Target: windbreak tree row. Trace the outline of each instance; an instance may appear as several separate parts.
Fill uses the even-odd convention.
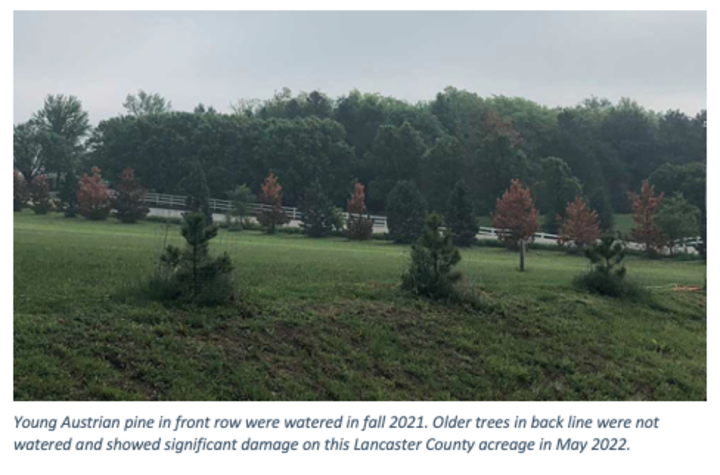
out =
[[[485,97],[449,86],[428,102],[410,103],[390,97],[353,91],[335,99],[316,91],[294,95],[287,88],[266,101],[238,100],[231,113],[222,113],[201,104],[191,112],[173,111],[170,102],[158,95],[141,92],[127,97],[125,113],[92,127],[80,101],[72,96],[49,96],[42,108],[28,122],[14,126],[14,165],[30,187],[36,175],[83,176],[95,165],[103,170],[103,176],[114,182],[127,167],[132,168],[140,185],[148,190],[187,195],[188,176],[202,168],[210,197],[227,198],[242,184],[257,196],[269,172],[278,177],[283,187],[283,205],[301,206],[309,188],[321,189],[330,205],[344,209],[356,181],[364,184],[368,213],[385,214],[391,191],[402,180],[415,182],[430,212],[448,213],[448,196],[462,178],[467,188],[465,194],[474,214],[487,217],[514,178],[528,186],[544,219],[542,223],[544,231],[558,232],[558,214],[563,218],[566,204],[580,194],[597,213],[602,229],[612,228],[612,214],[633,212],[627,193],[640,191],[642,180],[648,179],[668,196],[679,192],[705,216],[706,111],[690,116],[679,111],[653,112],[626,98],[616,103],[594,98],[569,108],[549,108],[524,99],[499,96]]]

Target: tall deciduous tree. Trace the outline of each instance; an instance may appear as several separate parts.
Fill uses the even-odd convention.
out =
[[[564,220],[560,220],[560,244],[572,244],[577,248],[583,249],[587,246],[594,245],[600,237],[600,233],[599,218],[597,213],[589,208],[584,200],[578,195],[573,202],[568,203],[564,214],[565,216]]]
[[[79,212],[81,216],[91,220],[105,220],[109,215],[111,210],[111,206],[108,187],[103,180],[101,174],[101,170],[97,167],[93,167],[90,176],[84,174],[81,179],[77,197]]]
[[[123,105],[129,115],[137,116],[152,115],[167,113],[172,110],[172,103],[156,93],[148,93],[140,89],[137,94],[128,94]]]
[[[392,240],[397,243],[411,243],[418,239],[422,232],[426,216],[426,203],[424,198],[417,187],[414,181],[402,180],[397,183],[388,196],[386,205],[387,223],[389,234]]]
[[[463,180],[459,180],[455,185],[448,199],[446,209],[446,221],[453,234],[453,240],[456,245],[461,246],[470,246],[476,242],[476,238],[479,228],[478,224],[469,195],[469,191],[467,186]]]
[[[43,108],[34,114],[33,121],[39,131],[42,159],[44,168],[48,172],[66,173],[77,169],[84,149],[83,139],[91,129],[87,112],[83,110],[81,102],[76,96],[48,95],[45,100]]]
[[[632,229],[631,236],[632,240],[643,245],[645,251],[649,254],[653,254],[661,250],[665,243],[665,239],[662,232],[655,222],[655,215],[662,203],[664,198],[664,194],[655,195],[654,188],[647,180],[643,180],[640,195],[630,191],[629,196],[632,208],[634,225]]]
[[[25,179],[26,183],[30,184],[33,180],[44,169],[41,142],[37,126],[34,122],[30,121],[18,125],[14,125],[13,144],[13,160],[15,169],[19,171]]]
[[[270,172],[261,188],[260,198],[260,202],[269,208],[263,210],[258,214],[257,218],[260,223],[265,229],[268,234],[274,234],[277,227],[287,223],[290,219],[286,214],[282,207],[282,186],[279,184],[277,176]]]
[[[529,189],[523,187],[519,180],[511,180],[510,188],[504,193],[502,197],[497,199],[495,212],[491,215],[494,227],[499,229],[499,238],[509,249],[518,249],[520,240],[533,242],[535,232],[539,230],[538,218],[539,214],[535,206]]]

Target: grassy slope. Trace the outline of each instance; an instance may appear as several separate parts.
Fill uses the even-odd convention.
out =
[[[14,257],[15,399],[702,399],[706,397],[706,339],[705,294],[670,292],[670,283],[702,285],[706,269],[702,262],[645,261],[631,257],[628,262],[630,276],[653,289],[651,304],[621,302],[580,293],[570,288],[571,277],[587,268],[583,259],[547,251],[531,251],[526,274],[515,271],[517,256],[498,248],[477,248],[464,252],[460,267],[468,277],[465,284],[479,290],[487,307],[482,311],[412,300],[397,290],[397,282],[407,260],[408,249],[385,242],[353,243],[340,239],[311,240],[299,235],[262,236],[256,233],[220,234],[213,249],[230,251],[237,266],[237,278],[247,304],[242,308],[206,309],[172,309],[144,300],[136,290],[156,264],[165,237],[159,224],[126,225],[63,219],[56,215],[37,217],[27,212],[15,216]],[[168,242],[181,243],[175,226],[168,235]]]

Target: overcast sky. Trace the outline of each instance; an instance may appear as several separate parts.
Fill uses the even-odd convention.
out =
[[[259,12],[183,13],[141,12],[134,13],[16,12],[14,19],[14,122],[26,121],[50,92],[78,95],[94,123],[123,112],[122,104],[127,94],[139,90],[158,92],[172,101],[175,110],[191,110],[200,102],[225,112],[237,98],[270,98],[275,91],[287,86],[295,92],[318,89],[334,97],[356,88],[364,92],[376,92],[411,101],[428,100],[448,85],[486,95],[522,96],[549,106],[572,105],[592,95],[610,98],[630,97],[655,110],[680,109],[691,115],[706,107],[706,17],[704,12],[459,12],[438,13],[382,12]]]

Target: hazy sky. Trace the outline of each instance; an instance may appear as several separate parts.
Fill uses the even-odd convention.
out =
[[[120,113],[126,95],[139,89],[159,93],[171,100],[175,110],[191,110],[200,102],[225,112],[237,98],[267,98],[286,85],[295,92],[318,89],[334,97],[355,88],[365,92],[377,92],[412,101],[428,100],[448,85],[487,95],[522,96],[550,106],[571,105],[593,94],[615,100],[626,95],[655,110],[680,109],[692,115],[706,106],[706,17],[704,12],[426,12],[298,12],[138,13],[15,12],[14,25],[14,122],[26,121],[50,92],[78,95],[94,123]]]

